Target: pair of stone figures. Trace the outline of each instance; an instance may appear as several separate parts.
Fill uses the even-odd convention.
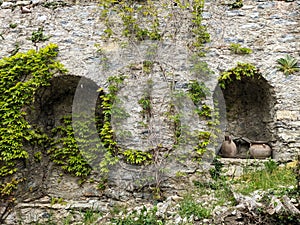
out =
[[[251,157],[254,158],[263,159],[271,156],[272,152],[271,147],[268,145],[264,143],[260,143],[250,142],[250,146],[249,151]],[[227,158],[236,158],[238,154],[238,150],[236,145],[234,141],[232,140],[230,136],[225,136],[225,140],[223,142],[221,146],[220,153],[221,156]]]

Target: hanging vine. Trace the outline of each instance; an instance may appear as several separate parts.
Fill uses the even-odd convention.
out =
[[[25,108],[34,101],[34,96],[38,88],[50,85],[50,79],[56,74],[64,74],[66,71],[62,64],[55,60],[58,53],[58,46],[54,44],[50,44],[38,51],[30,50],[26,53],[18,53],[8,58],[4,58],[0,60],[0,92],[2,93],[0,97],[0,185],[0,197],[2,198],[12,194],[18,183],[25,179],[13,175],[18,171],[17,163],[25,161],[28,157],[28,153],[25,146],[39,144],[42,149],[47,137],[39,132],[33,127],[29,123],[26,119],[26,113]]]
[[[261,74],[257,68],[253,65],[248,63],[244,63],[238,62],[237,66],[226,71],[222,73],[220,77],[218,79],[219,84],[222,89],[225,89],[227,85],[228,85],[232,82],[237,80],[241,80],[244,77],[255,78],[259,79],[261,76]]]
[[[108,78],[109,87],[108,88],[109,93],[105,94],[100,97],[102,101],[101,108],[103,111],[104,118],[103,121],[104,121],[102,126],[99,130],[100,137],[103,144],[107,151],[106,151],[104,159],[101,162],[101,170],[104,174],[108,172],[108,166],[116,163],[120,159],[118,158],[123,158],[126,162],[138,165],[150,163],[152,159],[152,155],[148,152],[144,152],[140,150],[130,149],[123,150],[116,142],[115,132],[112,127],[111,122],[111,117],[113,113],[115,114],[114,104],[117,100],[117,95],[118,91],[122,88],[122,84],[126,76],[120,76],[112,76]],[[104,91],[101,87],[98,91]],[[125,112],[122,112],[123,115]]]
[[[51,148],[47,151],[50,155],[51,160],[58,165],[62,166],[62,169],[68,172],[77,176],[85,177],[89,175],[92,169],[88,163],[86,159],[88,157],[84,157],[80,151],[80,149],[85,149],[85,145],[90,148],[92,142],[98,142],[98,139],[92,139],[86,135],[88,132],[89,127],[89,123],[95,122],[95,120],[90,121],[85,119],[84,122],[76,123],[76,127],[81,135],[81,140],[79,137],[75,138],[74,130],[72,124],[72,119],[71,115],[66,115],[61,120],[62,125],[53,128],[51,133],[53,138],[51,142]],[[93,149],[95,152],[98,149]],[[92,151],[92,149],[88,150]]]
[[[152,40],[161,40],[162,34],[160,30],[160,26],[158,14],[158,9],[152,0],[148,0],[144,2],[142,2],[131,0],[122,0],[118,1],[112,0],[105,0],[101,2],[99,6],[103,8],[102,12],[101,17],[104,21],[106,28],[104,31],[105,35],[104,34],[105,38],[110,38],[116,34],[114,23],[111,18],[111,12],[117,12],[118,17],[121,21],[122,27],[122,35],[127,38],[133,41]]]

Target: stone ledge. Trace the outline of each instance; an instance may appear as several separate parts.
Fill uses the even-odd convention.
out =
[[[223,165],[222,171],[223,175],[228,176],[234,177],[238,177],[244,174],[245,170],[249,171],[250,170],[251,171],[263,169],[265,167],[264,163],[269,161],[269,159],[245,159],[225,158],[220,158],[219,160]]]
[[[246,166],[253,165],[264,164],[266,162],[270,160],[268,159],[249,159],[233,158],[220,158],[219,161],[220,161],[225,165],[231,164],[232,165],[248,165]]]

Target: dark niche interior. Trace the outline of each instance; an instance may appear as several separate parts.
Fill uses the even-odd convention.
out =
[[[263,77],[255,78],[243,77],[242,79],[233,81],[220,91],[215,91],[214,98],[215,100],[223,102],[223,110],[220,104],[220,121],[224,123],[223,130],[226,135],[230,135],[235,143],[238,151],[237,158],[244,158],[249,156],[249,148],[251,143],[258,142],[268,144],[272,139],[273,133],[272,135],[273,110],[275,102],[273,89]]]
[[[31,124],[40,127],[45,132],[49,132],[55,127],[61,125],[61,120],[63,116],[70,115],[75,112],[82,112],[88,109],[87,105],[89,104],[93,106],[92,111],[93,109],[94,114],[100,113],[95,111],[100,102],[97,99],[96,104],[90,102],[93,100],[90,96],[91,94],[94,98],[96,92],[97,94],[98,87],[95,82],[89,79],[78,76],[68,75],[64,75],[66,76],[55,77],[52,79],[49,86],[43,87],[38,90],[35,96],[35,100],[34,104],[29,107],[27,111],[27,117]],[[95,97],[99,100],[98,93]],[[80,96],[75,100],[74,101],[75,96]],[[86,90],[81,92],[81,89]]]
[[[93,81],[84,77],[69,75],[65,75],[52,78],[49,86],[39,88],[35,94],[33,103],[26,107],[26,118],[33,127],[41,131],[41,133],[47,134],[51,137],[59,137],[60,134],[53,133],[53,128],[64,125],[62,118],[66,116],[72,118],[72,125],[75,134],[73,115],[76,113],[86,112],[90,113],[90,117],[93,119],[98,116],[101,117],[102,113],[100,109],[100,95],[104,93],[97,92],[99,86]],[[32,195],[40,196],[40,194],[44,192],[45,182],[52,182],[50,170],[52,163],[50,159],[48,151],[49,147],[48,145],[43,146],[39,145],[25,146],[28,152],[31,156],[26,161],[25,167],[31,168],[28,170],[23,170],[24,173],[31,173],[29,174],[25,174],[26,180],[23,184],[22,190],[26,192],[25,196],[29,193]],[[32,188],[35,192],[31,191]]]

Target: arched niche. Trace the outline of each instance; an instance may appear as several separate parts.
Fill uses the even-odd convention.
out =
[[[220,119],[222,127],[221,128],[224,133],[234,138],[238,148],[238,153],[237,158],[242,158],[249,157],[249,152],[248,152],[250,145],[249,140],[270,143],[273,139],[272,125],[274,121],[273,119],[274,115],[274,108],[275,100],[273,87],[268,83],[266,79],[261,76],[248,77],[244,75],[240,80],[234,79],[226,85],[226,88],[222,89],[218,86],[215,90],[214,95],[214,100],[219,104],[218,106],[220,115]]]
[[[98,92],[99,86],[93,81],[84,77],[69,75],[52,77],[49,86],[39,88],[35,94],[34,99],[34,103],[26,108],[27,113],[26,118],[30,123],[32,127],[38,128],[44,134],[57,140],[61,134],[54,133],[52,129],[61,126],[66,126],[63,122],[62,118],[66,116],[71,117],[72,121],[72,127],[74,130],[74,135],[77,142],[77,137],[79,130],[76,130],[76,122],[80,122],[81,118],[84,122],[88,117],[75,117],[80,113],[89,113],[89,118],[93,119],[99,116],[102,117],[102,112],[100,107],[101,101],[99,96],[105,93]],[[33,185],[42,191],[36,191],[34,194],[46,193],[50,196],[59,196],[65,199],[72,198],[78,198],[81,188],[78,184],[79,178],[63,172],[58,166],[53,167],[52,164],[51,153],[47,150],[52,147],[39,145],[28,148],[28,151],[30,156],[27,163],[29,175],[26,175],[26,182],[23,183],[24,187],[23,190],[27,190],[27,193],[33,194],[28,190]],[[95,120],[91,120],[91,129],[87,131],[93,135],[98,135],[96,128],[97,125],[101,124],[101,120],[92,124]],[[68,184],[58,181],[62,179],[68,180]],[[85,149],[81,148],[79,153],[83,155]],[[40,157],[37,161],[35,157],[37,155]],[[87,162],[92,166],[91,161]],[[60,179],[56,179],[59,175]],[[95,143],[91,143],[91,146]],[[94,124],[98,122],[99,124]]]
[[[90,102],[90,96],[95,96],[99,99],[97,91],[99,87],[95,82],[89,79],[83,77],[70,75],[63,75],[65,76],[54,77],[51,81],[49,86],[43,87],[40,88],[35,95],[35,100],[33,104],[29,107],[27,111],[27,115],[28,119],[32,125],[42,128],[44,132],[49,132],[53,128],[59,125],[62,117],[67,115],[71,115],[74,111],[78,112],[83,111],[87,109],[88,103],[94,112],[99,114],[99,111],[96,112],[95,109],[99,107],[100,100],[97,101],[97,103],[92,105]],[[74,98],[77,98],[75,102]],[[80,90],[84,89],[85,91]]]

